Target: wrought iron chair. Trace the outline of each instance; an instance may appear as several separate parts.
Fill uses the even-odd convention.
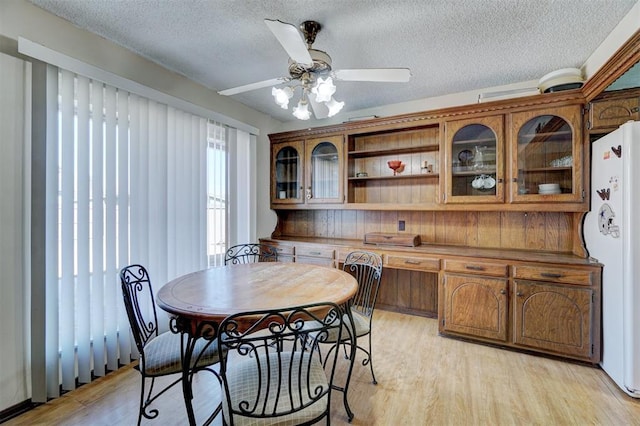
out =
[[[157,314],[153,291],[147,270],[143,266],[134,264],[124,267],[120,272],[120,277],[124,303],[132,332],[139,354],[139,364],[135,367],[142,375],[138,422],[139,426],[143,416],[148,419],[154,419],[159,415],[158,409],[149,409],[153,402],[182,379],[182,336],[170,331],[159,333]],[[199,354],[191,361],[192,374],[198,370],[207,370],[216,374],[209,366],[217,363],[219,359],[217,342],[198,339],[193,354]],[[180,376],[158,392],[153,394],[155,378],[172,374],[180,374]],[[146,379],[150,379],[149,390],[145,395]]]
[[[329,358],[325,357],[324,367],[317,347],[331,333],[341,337],[343,326],[341,309],[335,304],[327,302],[275,310],[265,310],[239,313],[227,317],[221,324],[218,331],[220,370],[223,385],[222,406],[223,422],[229,425],[256,424],[264,425],[275,424],[312,424],[325,417],[329,425],[331,393],[337,359],[337,351]]]
[[[224,261],[225,265],[230,264],[237,264],[261,262],[276,262],[278,259],[276,249],[270,245],[254,243],[250,243],[246,244],[241,244],[233,246],[226,251]]]
[[[353,275],[358,282],[358,290],[352,301],[351,312],[355,329],[356,342],[368,335],[368,350],[356,343],[356,349],[361,350],[366,356],[362,362],[363,366],[369,365],[371,371],[373,384],[378,384],[373,369],[371,335],[373,314],[381,280],[383,266],[381,257],[376,253],[365,251],[353,251],[346,256],[343,266],[343,270]],[[345,314],[344,322],[349,331],[343,332],[341,339],[331,335],[326,339],[327,344],[332,342],[333,346],[327,355],[334,350],[338,351],[338,341],[342,346],[347,356],[346,346],[351,345],[350,334],[352,324]]]

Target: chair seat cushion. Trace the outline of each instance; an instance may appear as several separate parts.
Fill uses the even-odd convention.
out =
[[[276,353],[246,356],[242,359],[230,359],[226,375],[230,401],[234,411],[240,411],[241,406],[253,415],[233,414],[233,425],[266,425],[270,424],[289,425],[299,424],[313,420],[328,410],[328,381],[324,370],[316,356],[309,362],[310,352],[282,352]],[[227,400],[227,395],[223,393],[223,414],[227,424],[231,424]],[[294,407],[315,402],[299,411],[288,413],[292,408],[291,399]],[[290,388],[288,383],[290,372],[292,383]],[[313,399],[308,393],[318,395]]]
[[[370,318],[353,309],[351,310],[357,338],[367,335],[370,331]],[[351,330],[351,322],[346,314],[343,317],[343,328],[341,338],[342,342],[350,340],[350,334],[348,330]],[[326,340],[323,340],[323,343],[335,343],[337,339],[338,329],[336,328],[328,329],[328,334]],[[315,327],[317,328],[318,324],[306,324],[303,328],[308,330]]]
[[[181,335],[169,331],[159,335],[146,344],[144,348],[145,356],[144,366],[146,375],[151,376],[158,376],[182,372],[181,351]],[[218,356],[217,341],[210,342],[204,339],[198,339],[194,349],[194,358],[201,353],[207,344],[209,344],[202,354],[197,363],[197,367],[205,367],[214,364],[218,362]],[[193,358],[191,367],[193,369],[195,362]]]

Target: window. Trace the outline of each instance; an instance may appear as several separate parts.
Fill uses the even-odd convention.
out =
[[[177,276],[207,267],[213,258],[213,265],[225,248],[226,184],[226,129],[220,124],[92,79],[52,67],[49,71],[57,73],[58,100],[56,140],[47,147],[47,200],[47,286],[58,289],[48,302],[47,321],[59,333],[46,341],[47,375],[54,383],[61,382],[64,390],[74,389],[77,382],[88,383],[93,375],[101,376],[137,355],[130,334],[119,282],[119,270],[128,264],[139,263],[147,267],[156,290],[165,282]],[[48,390],[50,397],[57,396],[57,385]]]

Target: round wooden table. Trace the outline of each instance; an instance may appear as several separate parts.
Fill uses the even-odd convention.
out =
[[[157,295],[158,306],[169,313],[178,316],[195,320],[220,321],[232,314],[261,309],[275,309],[320,302],[332,302],[340,305],[352,298],[357,290],[357,282],[353,276],[341,270],[321,266],[298,263],[268,262],[232,265],[204,270],[182,276],[171,281],[162,287]]]
[[[229,265],[195,272],[177,278],[164,285],[159,291],[156,298],[158,306],[172,316],[172,330],[186,334],[187,339],[183,353],[183,391],[190,425],[196,424],[191,402],[192,398],[191,377],[194,373],[190,368],[195,340],[201,338],[212,340],[216,337],[218,324],[229,315],[244,312],[258,310],[275,310],[321,302],[332,302],[344,307],[346,313],[351,317],[351,311],[348,306],[349,302],[357,292],[358,284],[353,276],[339,269],[307,264],[276,262],[261,262],[246,264]],[[351,346],[352,350],[351,363],[344,388],[337,388],[343,392],[345,408],[350,419],[354,416],[347,402],[347,392],[355,355],[355,336],[351,336]]]

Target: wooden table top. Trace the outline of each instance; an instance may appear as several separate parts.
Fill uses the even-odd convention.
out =
[[[331,302],[341,304],[349,300],[357,292],[357,282],[353,276],[339,269],[299,263],[269,262],[231,265],[203,270],[179,277],[167,283],[159,290],[156,300],[160,308],[174,315],[196,319],[220,321],[229,315],[245,311],[264,309],[276,309],[320,302]]]

